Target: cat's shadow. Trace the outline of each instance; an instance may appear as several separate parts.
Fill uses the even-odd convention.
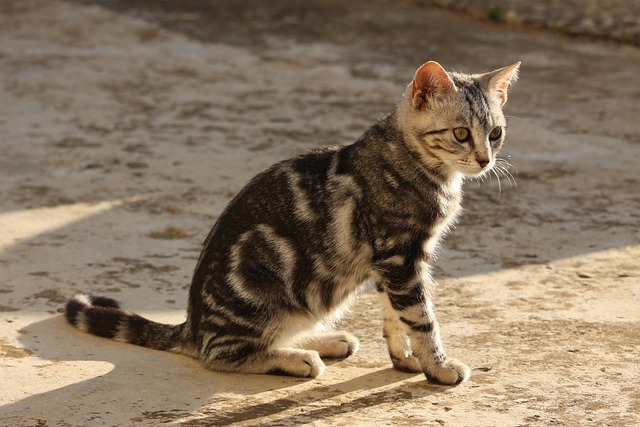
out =
[[[387,368],[352,377],[338,383],[279,376],[230,374],[208,371],[198,361],[189,357],[151,350],[100,338],[78,331],[66,324],[62,316],[56,316],[28,325],[20,334],[21,347],[30,351],[32,355],[42,360],[31,364],[31,368],[47,367],[46,372],[56,372],[54,382],[50,377],[46,384],[58,384],[56,388],[38,393],[4,407],[2,412],[11,414],[28,413],[40,414],[42,407],[56,408],[86,407],[80,411],[87,414],[103,409],[116,410],[130,419],[157,419],[166,422],[177,421],[195,412],[199,413],[199,425],[226,425],[278,414],[296,407],[305,405],[304,419],[318,419],[388,402],[416,398],[444,391],[446,387],[432,386],[425,381],[418,384],[407,384],[402,381],[418,374],[406,374]],[[336,362],[328,361],[329,369],[344,369]],[[277,422],[295,421],[292,415],[279,418]],[[325,402],[309,409],[309,402]],[[208,407],[227,407],[227,410],[209,410]],[[355,391],[355,399],[344,397]],[[253,397],[270,391],[272,395]],[[311,388],[304,383],[315,382]],[[336,405],[336,400],[347,402]],[[239,404],[228,405],[229,400]]]

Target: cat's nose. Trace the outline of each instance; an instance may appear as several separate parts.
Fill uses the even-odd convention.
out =
[[[490,162],[490,160],[481,158],[476,158],[477,163],[483,168],[489,164]]]

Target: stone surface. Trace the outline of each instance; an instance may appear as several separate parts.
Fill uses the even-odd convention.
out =
[[[640,424],[640,267],[640,209],[638,156],[640,148],[640,52],[634,47],[505,28],[415,4],[365,1],[237,1],[222,5],[213,2],[2,0],[0,4],[0,149],[0,426],[298,425],[535,426],[628,426]],[[228,201],[251,176],[276,161],[317,146],[351,142],[378,117],[391,110],[419,64],[432,59],[448,67],[477,73],[523,60],[521,79],[508,98],[509,134],[504,154],[510,157],[517,186],[494,178],[466,184],[465,212],[457,229],[445,240],[437,265],[437,308],[449,353],[473,367],[471,381],[452,388],[431,385],[421,376],[394,371],[386,353],[375,295],[366,292],[340,326],[361,339],[361,351],[345,361],[332,362],[322,377],[307,381],[293,378],[221,374],[204,370],[196,360],[97,338],[71,329],[59,314],[65,300],[79,290],[115,297],[132,310],[161,322],[182,322],[190,276],[207,232]]]

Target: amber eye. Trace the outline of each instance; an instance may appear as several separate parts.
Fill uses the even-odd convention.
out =
[[[470,133],[469,129],[465,128],[454,128],[453,131],[454,136],[458,142],[467,142],[470,138]]]
[[[496,127],[491,131],[489,135],[489,139],[492,141],[497,141],[502,135],[502,127]]]

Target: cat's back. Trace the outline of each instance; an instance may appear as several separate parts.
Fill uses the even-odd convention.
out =
[[[296,219],[309,220],[322,210],[326,202],[327,192],[326,184],[329,178],[332,163],[340,148],[336,147],[327,147],[302,154],[292,158],[277,163],[255,176],[238,194],[229,204],[219,220],[238,225],[243,224],[247,227],[261,223],[268,223],[275,227],[284,226],[289,226],[291,221]]]
[[[333,174],[331,170],[342,147],[327,147],[308,152],[277,163],[256,175],[231,201],[221,215],[208,236],[203,254],[210,254],[213,258],[228,254],[233,247],[255,234],[258,229],[269,230],[269,234],[285,238],[299,249],[306,245],[326,224],[325,218],[331,210],[332,197],[329,182]]]

